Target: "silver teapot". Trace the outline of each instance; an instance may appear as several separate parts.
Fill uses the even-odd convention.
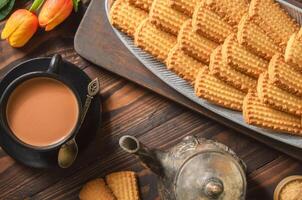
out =
[[[141,161],[159,177],[158,186],[159,193],[162,200],[241,200],[245,199],[246,189],[246,175],[245,177],[246,166],[241,159],[239,159],[231,149],[224,145],[214,141],[201,138],[197,138],[194,136],[187,136],[179,143],[167,151],[153,150],[149,149],[132,136],[127,135],[120,138],[119,143],[122,149],[129,153],[137,155]]]

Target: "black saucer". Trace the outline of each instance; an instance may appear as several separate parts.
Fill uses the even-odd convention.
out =
[[[57,162],[57,151],[36,151],[28,148],[17,143],[9,136],[4,132],[3,127],[0,126],[0,144],[4,151],[16,160],[28,166],[38,168],[47,168],[58,167]],[[101,121],[101,109],[100,102],[101,104],[100,96],[96,96],[93,100],[86,116],[86,118],[79,132],[77,137],[77,141],[79,146],[79,152],[89,144],[89,143],[94,137],[98,129],[99,125]],[[37,59],[32,59],[19,64],[13,69],[9,71],[0,83],[0,94],[2,94],[6,87],[16,78],[26,73],[37,71],[44,71],[48,68],[51,58],[35,58]],[[91,79],[81,70],[79,68],[68,62],[64,61],[64,66],[61,67],[59,74],[63,76],[70,81],[78,92],[80,96],[83,105],[84,105],[87,93],[87,86]]]

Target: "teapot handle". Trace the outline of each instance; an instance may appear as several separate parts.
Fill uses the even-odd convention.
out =
[[[51,59],[50,64],[48,68],[47,72],[50,73],[58,74],[59,68],[62,63],[62,59],[61,55],[57,54],[55,54]]]

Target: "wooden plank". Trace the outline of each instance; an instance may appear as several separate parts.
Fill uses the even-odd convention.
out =
[[[168,86],[162,81],[144,67],[131,53],[122,43],[114,33],[107,19],[104,3],[97,0],[92,0],[90,5],[79,27],[75,37],[75,49],[79,54],[93,63],[143,86],[149,89],[183,105],[193,110],[211,118],[240,132],[268,145],[289,155],[302,161],[302,150],[271,139],[239,125],[216,114],[194,103]]]
[[[103,126],[96,138],[87,150],[83,152],[75,166],[67,171],[62,170],[43,171],[30,169],[13,162],[11,163],[6,160],[1,160],[7,165],[1,165],[0,170],[0,199],[14,199],[24,198],[29,196],[33,199],[75,199],[82,185],[88,180],[97,177],[103,176],[107,173],[119,170],[124,170],[128,169],[135,170],[140,174],[141,188],[144,199],[153,199],[157,196],[156,189],[156,177],[142,167],[133,156],[127,154],[118,147],[118,138],[122,135],[127,134],[136,135],[145,143],[151,147],[155,147],[163,149],[167,149],[177,142],[186,135],[190,135],[195,134],[207,138],[211,138],[220,141],[234,149],[244,160],[248,165],[248,172],[250,173],[262,167],[273,160],[279,157],[279,153],[268,148],[244,136],[195,113],[193,113],[183,107],[178,105],[158,96],[153,93],[108,73],[100,71],[93,67],[89,67],[84,70],[91,78],[99,77],[101,81],[102,88],[101,92],[103,97],[105,110]],[[118,105],[114,103],[121,100],[121,102]],[[18,176],[13,180],[11,176]],[[10,159],[6,155],[4,159]],[[124,96],[122,100],[120,95]],[[103,152],[106,152],[106,157]]]
[[[104,117],[103,126],[99,131],[96,138],[86,150],[82,152],[76,164],[68,170],[41,170],[28,168],[16,162],[5,154],[0,147],[0,199],[23,199],[27,197],[31,199],[53,199],[60,200],[77,199],[78,193],[80,189],[86,181],[97,177],[101,177],[110,172],[121,170],[133,170],[138,173],[141,193],[144,200],[150,200],[159,199],[156,187],[156,176],[142,166],[135,157],[124,152],[118,147],[118,140],[121,135],[128,134],[134,135],[149,146],[155,148],[167,149],[181,140],[184,136],[195,134],[203,137],[217,140],[231,147],[248,164],[248,200],[261,199],[272,199],[272,192],[279,180],[289,175],[301,173],[302,164],[291,158],[233,130],[197,113],[192,112],[188,109],[124,79],[108,72],[97,68],[79,57],[73,50],[73,34],[77,26],[78,20],[73,16],[60,27],[49,33],[38,33],[34,39],[23,49],[12,49],[4,42],[0,41],[0,78],[9,69],[3,66],[12,61],[21,62],[15,59],[25,60],[32,57],[50,55],[58,52],[62,53],[64,58],[78,65],[92,78],[99,77],[101,82],[101,93],[103,101]]]
[[[218,128],[214,126],[220,126],[200,119],[195,113],[192,117],[191,112],[185,112],[153,129],[144,134],[138,133],[134,133],[131,135],[136,135],[139,139],[150,147],[155,147],[163,149],[167,149],[177,142],[179,142],[181,138],[187,135],[197,134],[202,137],[204,133],[210,137],[208,138],[216,139],[234,147],[236,137],[241,137],[238,134],[225,131],[222,131],[222,127]],[[100,163],[93,166],[93,170],[89,167],[82,168],[79,172],[63,179],[50,187],[33,196],[36,199],[51,199],[55,198],[64,199],[70,198],[71,199],[76,198],[76,195],[83,184],[88,180],[97,177],[102,177],[106,174],[114,171],[132,169],[138,170],[139,175],[144,169],[136,162],[139,161],[131,155],[127,154],[117,147],[118,143],[105,140],[108,149],[112,149],[112,153],[110,157],[101,158],[97,163]],[[254,155],[263,158],[263,152],[258,145],[254,145],[255,149],[252,146],[249,137],[245,140],[241,138],[240,141],[242,145],[237,145],[236,149],[242,153],[247,146],[252,149]],[[255,165],[249,165],[249,170],[253,171],[264,164],[261,162],[255,162],[254,157],[250,157],[248,154],[242,157],[246,162],[251,163],[250,159],[252,159]],[[143,199],[149,200],[154,199],[154,193],[151,191],[146,193],[142,190]],[[156,184],[154,175],[148,178],[148,183],[153,186]],[[113,121],[111,121],[111,126],[117,123]],[[139,177],[141,181],[147,177]],[[136,107],[134,104],[132,109]],[[145,186],[141,184],[142,188]],[[177,124],[182,124],[178,126]]]

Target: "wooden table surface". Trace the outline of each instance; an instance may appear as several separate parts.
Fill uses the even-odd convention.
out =
[[[103,122],[96,138],[86,150],[80,154],[76,164],[68,170],[49,170],[31,169],[16,162],[0,149],[0,200],[38,199],[61,200],[77,199],[79,191],[85,182],[98,177],[102,177],[108,173],[120,170],[135,170],[139,177],[139,182],[142,199],[147,200],[159,199],[156,187],[156,176],[147,169],[143,168],[135,157],[124,152],[118,147],[118,140],[121,135],[128,134],[136,136],[149,147],[167,149],[179,141],[184,136],[194,134],[219,141],[229,146],[244,160],[248,167],[247,176],[248,181],[247,200],[267,200],[272,199],[274,189],[280,180],[289,175],[302,174],[302,163],[290,157],[222,125],[210,119],[162,97],[148,90],[95,66],[84,60],[74,52],[73,43],[74,35],[82,15],[74,15],[52,32],[47,33],[40,31],[23,49],[13,49],[4,41],[0,41],[0,79],[9,69],[4,66],[11,63],[35,57],[51,55],[55,53],[60,53],[67,60],[77,65],[92,78],[98,77],[101,82],[101,94],[103,101]],[[1,31],[4,25],[2,21],[0,27]]]

